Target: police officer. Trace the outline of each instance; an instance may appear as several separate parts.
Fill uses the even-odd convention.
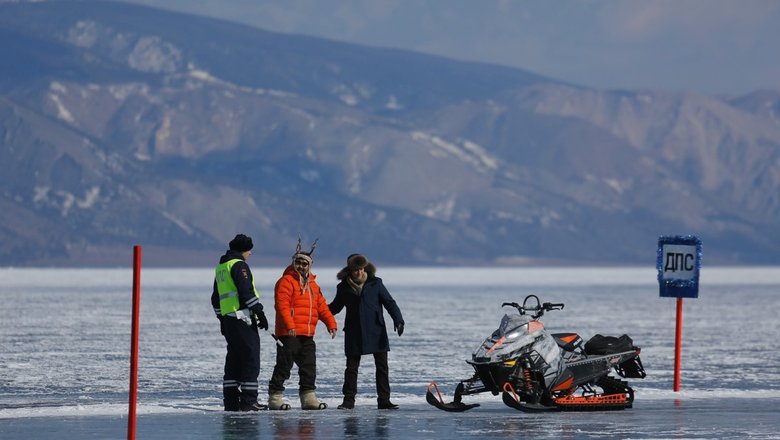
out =
[[[221,332],[225,337],[227,344],[223,382],[224,411],[255,411],[267,408],[257,402],[260,359],[260,341],[257,328],[268,330],[268,323],[249,267],[245,260],[252,254],[253,243],[251,237],[239,233],[229,244],[229,249],[220,259],[217,265],[211,301],[215,312],[220,321]]]

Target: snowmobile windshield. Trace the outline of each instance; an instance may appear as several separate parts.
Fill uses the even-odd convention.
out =
[[[533,344],[537,337],[539,331],[543,331],[543,327],[540,322],[533,319],[532,317],[523,315],[505,315],[502,320],[498,329],[478,347],[472,354],[472,360],[476,362],[486,362],[501,361],[512,358],[521,352],[531,349]]]
[[[492,338],[497,339],[503,337],[510,340],[529,333],[528,324],[533,320],[530,316],[524,315],[504,315],[498,328],[492,333]]]

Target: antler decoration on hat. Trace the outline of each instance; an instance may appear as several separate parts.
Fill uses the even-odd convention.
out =
[[[307,253],[302,251],[302,241],[300,236],[299,235],[298,240],[296,247],[295,254],[299,254],[302,253],[310,255],[313,254],[313,253],[317,246],[319,239],[320,238],[314,239],[316,240],[312,243],[310,251]]]

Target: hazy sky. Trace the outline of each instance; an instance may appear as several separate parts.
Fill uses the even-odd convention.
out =
[[[377,0],[128,0],[133,2],[247,23],[267,30],[316,36],[367,45],[407,49],[465,60],[482,61],[513,66],[571,82],[604,89],[648,89],[736,95],[763,88],[780,89],[780,0]]]

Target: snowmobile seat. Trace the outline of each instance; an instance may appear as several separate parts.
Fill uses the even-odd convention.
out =
[[[574,333],[554,333],[552,335],[558,346],[562,349],[566,351],[573,351],[578,348],[581,344],[583,340],[578,334]]]
[[[632,339],[625,334],[619,337],[607,336],[597,334],[584,344],[584,350],[586,354],[595,355],[603,355],[628,351],[635,349]]]

